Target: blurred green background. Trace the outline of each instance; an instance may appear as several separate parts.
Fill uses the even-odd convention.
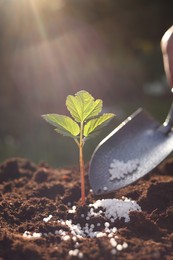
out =
[[[67,0],[0,0],[0,163],[9,157],[18,156],[28,158],[37,163],[44,161],[54,166],[73,165],[78,163],[78,152],[74,141],[56,134],[51,126],[47,124],[41,119],[41,115],[47,113],[59,113],[68,114],[65,105],[65,99],[68,94],[73,94],[82,89],[89,91],[94,97],[103,99],[105,111],[115,113],[117,118],[96,138],[85,144],[85,161],[89,160],[94,149],[101,139],[111,131],[121,122],[139,107],[144,107],[159,120],[163,122],[172,100],[170,89],[165,78],[160,47],[160,41],[165,31],[173,24],[172,7],[172,1],[158,0],[151,1],[147,0]]]

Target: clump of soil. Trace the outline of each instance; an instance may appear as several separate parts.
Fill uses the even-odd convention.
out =
[[[54,169],[44,163],[36,165],[27,160],[19,158],[13,158],[6,161],[0,165],[0,259],[9,260],[26,259],[24,260],[75,259],[166,259],[173,259],[173,159],[167,160],[145,177],[133,184],[109,195],[103,196],[95,197],[90,189],[87,175],[85,176],[86,180],[86,206],[82,207],[80,201],[80,177],[78,168],[74,168]],[[134,211],[129,213],[130,221],[126,222],[122,219],[112,220],[106,219],[104,214],[95,215],[88,217],[90,211],[89,204],[94,202],[99,199],[112,198],[121,199],[123,196],[136,201],[140,206],[142,211]]]

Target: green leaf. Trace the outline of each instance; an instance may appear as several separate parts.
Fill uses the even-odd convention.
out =
[[[55,131],[59,133],[65,135],[63,136],[68,136],[76,139],[80,132],[80,129],[78,125],[74,120],[67,116],[56,114],[45,114],[47,115],[42,115],[42,116],[47,122],[56,127]]]
[[[84,127],[84,133],[83,133],[85,137],[88,137],[92,132],[92,134],[95,133],[103,127],[106,126],[115,115],[112,113],[106,113],[96,118],[92,119],[86,123],[86,125]]]
[[[69,111],[72,117],[78,122],[83,122],[92,118],[93,117],[98,116],[102,109],[102,100],[98,99],[94,101],[94,98],[86,91],[83,90],[78,92],[73,96],[71,95],[67,96],[66,103],[67,108]]]

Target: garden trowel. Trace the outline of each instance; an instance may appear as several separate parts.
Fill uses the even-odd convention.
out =
[[[105,138],[100,143],[95,150],[91,159],[89,171],[89,178],[92,190],[97,195],[112,192],[117,190],[134,182],[148,173],[165,159],[173,150],[173,133],[172,129],[173,125],[173,105],[172,105],[164,123],[162,125],[143,109],[139,109],[130,116],[116,128]],[[168,29],[162,38],[161,43],[161,50],[162,48],[164,66],[167,79],[171,87],[173,86],[173,26]]]

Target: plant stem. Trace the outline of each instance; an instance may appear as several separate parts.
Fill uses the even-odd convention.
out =
[[[82,205],[85,205],[85,172],[84,167],[83,152],[83,144],[84,146],[83,139],[83,122],[81,122],[80,136],[79,147],[79,159],[80,167],[81,183],[81,197]]]
[[[74,140],[76,143],[79,149],[80,145],[79,142],[77,141],[79,140],[74,139]]]

